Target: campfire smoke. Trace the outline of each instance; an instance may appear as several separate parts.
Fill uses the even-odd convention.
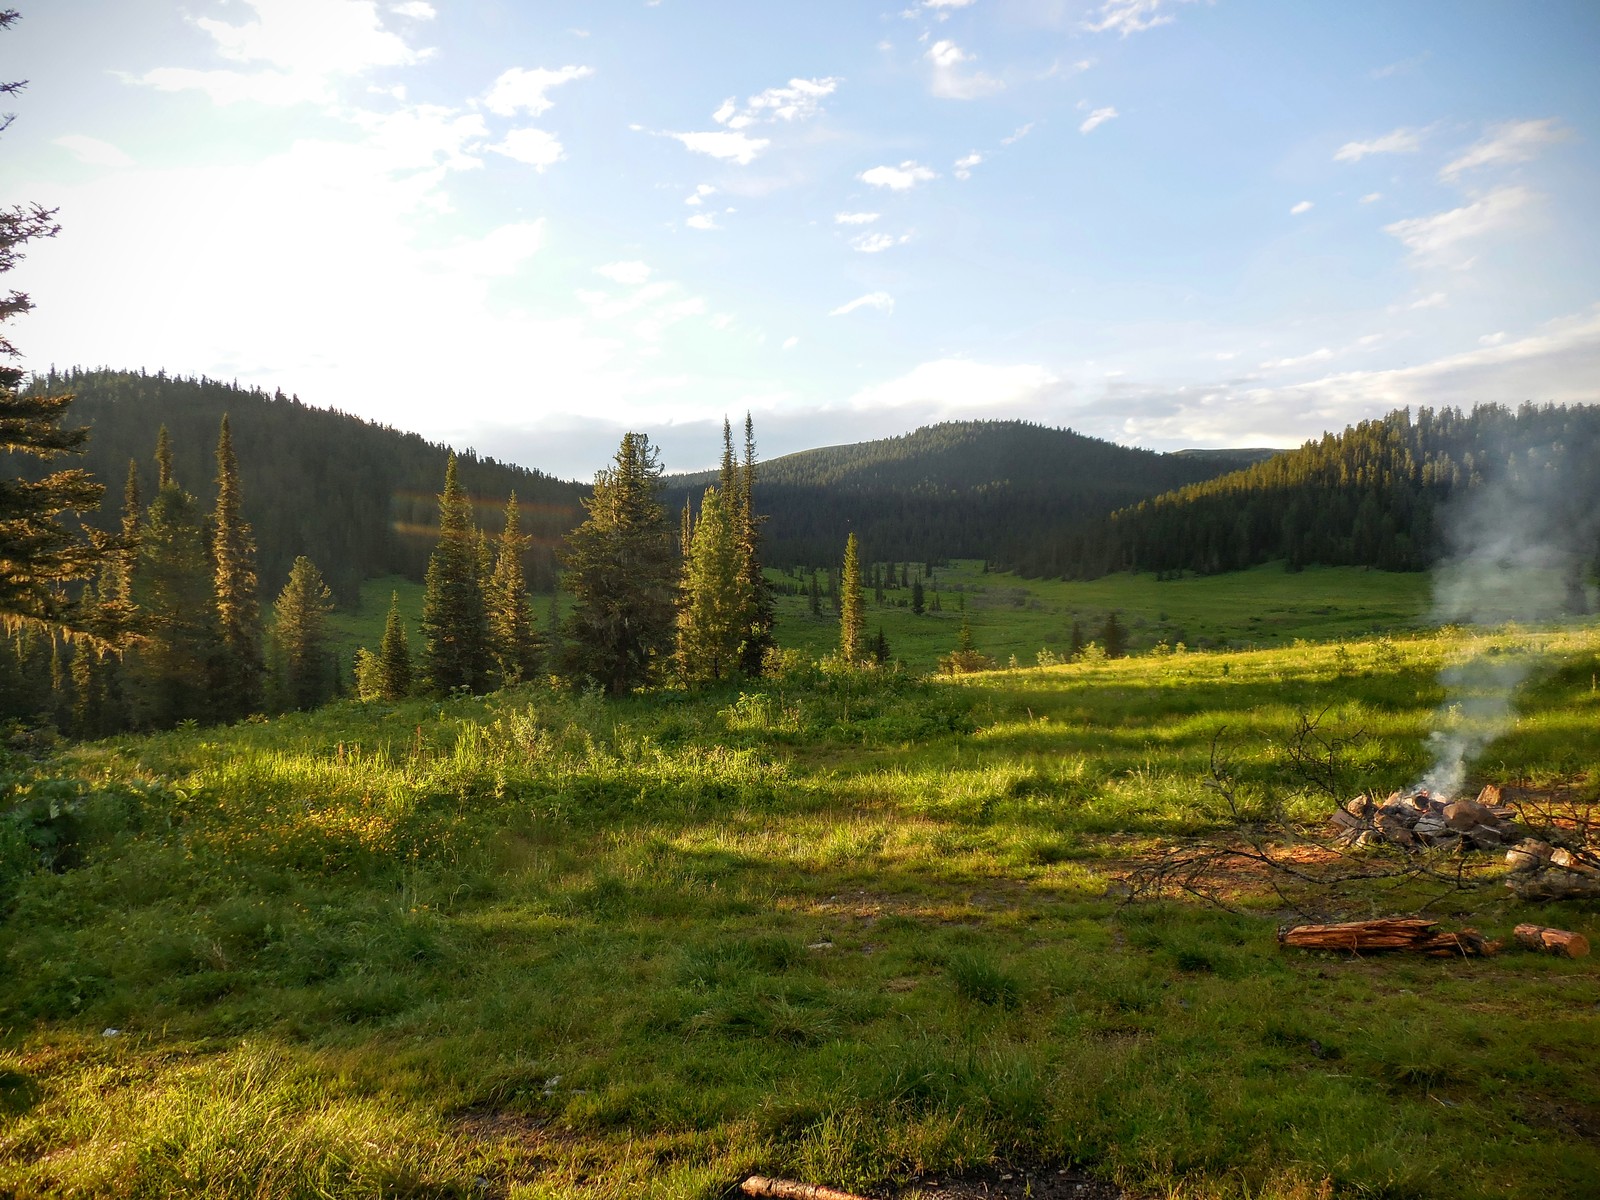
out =
[[[1487,483],[1461,491],[1443,514],[1448,555],[1433,573],[1433,619],[1436,624],[1501,625],[1513,622],[1545,622],[1590,610],[1583,576],[1595,539],[1595,515],[1586,501],[1575,504],[1574,481],[1561,447],[1524,445],[1499,458],[1504,470]],[[1473,760],[1512,724],[1514,694],[1538,664],[1535,656],[1519,646],[1483,637],[1459,660],[1445,667],[1439,679],[1445,690],[1429,739],[1435,761],[1417,788],[1437,796],[1457,796]]]

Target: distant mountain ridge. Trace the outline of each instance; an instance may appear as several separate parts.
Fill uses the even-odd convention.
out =
[[[824,565],[837,561],[848,533],[856,532],[868,560],[908,560],[973,557],[1005,562],[1038,539],[1055,539],[1076,522],[1100,518],[1137,501],[1258,462],[1272,451],[1204,451],[1169,454],[1121,446],[1072,431],[1017,420],[944,422],[891,438],[806,450],[757,464],[757,507],[769,517],[765,532],[766,557],[770,563]],[[718,476],[711,471],[665,477],[669,495],[677,505],[692,501]]]

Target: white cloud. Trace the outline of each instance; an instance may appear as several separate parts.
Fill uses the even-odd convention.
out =
[[[768,139],[751,137],[743,133],[726,130],[695,132],[666,132],[664,136],[676,139],[692,152],[704,154],[717,159],[747,165],[771,144]]]
[[[433,264],[472,276],[487,277],[508,276],[516,274],[525,261],[542,249],[546,240],[546,222],[541,219],[531,222],[519,222],[499,227],[482,238],[464,241],[431,254],[429,259]]]
[[[1406,128],[1397,128],[1391,132],[1367,142],[1352,141],[1345,144],[1333,155],[1334,161],[1358,163],[1363,157],[1374,154],[1413,153],[1420,150],[1422,131]]]
[[[437,16],[437,12],[433,5],[425,0],[405,0],[405,2],[393,5],[391,11],[398,15],[417,20],[431,20]]]
[[[850,240],[851,247],[861,253],[878,253],[898,245],[903,244],[910,240],[911,234],[903,234],[898,237],[883,233],[863,233]]]
[[[1419,310],[1444,306],[1448,299],[1447,294],[1441,291],[1436,291],[1416,300],[1406,307],[1411,310]]]
[[[534,167],[541,172],[565,157],[564,147],[556,136],[546,131],[534,128],[510,129],[501,142],[488,146],[490,150]]]
[[[939,10],[944,10],[962,8],[971,5],[975,0],[923,0],[923,7]]]
[[[847,315],[862,308],[868,308],[887,313],[892,313],[894,308],[894,300],[887,292],[877,291],[859,297],[830,311],[829,316]]]
[[[975,151],[955,161],[953,171],[957,179],[965,180],[970,178],[974,167],[981,164],[984,160],[982,154]]]
[[[901,377],[861,389],[850,398],[850,407],[861,410],[917,408],[934,418],[956,413],[987,410],[1011,413],[1031,407],[1062,382],[1042,365],[999,366],[961,359],[941,359],[920,364]]]
[[[652,274],[652,269],[643,261],[631,260],[604,264],[595,268],[595,272],[623,286],[639,286],[645,284]]]
[[[1111,106],[1106,106],[1092,111],[1088,117],[1079,125],[1080,133],[1086,134],[1108,121],[1119,116],[1118,110]]]
[[[898,191],[908,190],[919,183],[930,181],[938,177],[934,171],[911,160],[907,160],[896,167],[884,165],[869,169],[858,176],[862,181],[872,186]]]
[[[791,336],[782,343],[782,349],[786,351],[794,349],[799,343],[800,339],[796,336]]]
[[[711,213],[698,213],[686,218],[686,225],[690,228],[701,231],[713,231],[722,228],[717,222],[717,214]]]
[[[1012,145],[1026,137],[1032,130],[1035,126],[1035,122],[1030,122],[1021,126],[1010,135],[1001,139],[1001,145],[1006,146]]]
[[[1364,195],[1359,199],[1359,203],[1364,204],[1370,204],[1382,199],[1382,194],[1378,192],[1372,192]]]
[[[1293,205],[1289,211],[1293,215],[1299,215],[1309,211],[1314,207],[1314,202],[1307,200],[1303,200]]]
[[[1399,239],[1420,264],[1467,267],[1473,259],[1467,253],[1468,244],[1487,235],[1515,226],[1520,216],[1534,202],[1535,194],[1522,186],[1501,187],[1462,207],[1425,217],[1409,218],[1385,226],[1384,231]]]
[[[1507,122],[1492,127],[1488,135],[1442,169],[1439,176],[1451,181],[1464,171],[1487,165],[1528,161],[1544,146],[1566,140],[1569,134],[1555,119],[1545,119]]]
[[[134,160],[122,150],[102,140],[82,135],[68,135],[54,139],[54,143],[69,151],[77,160],[88,165],[111,167],[121,167],[133,165]]]
[[[1323,347],[1303,355],[1272,360],[1261,362],[1260,368],[1266,370],[1292,368],[1318,362],[1328,361],[1335,356],[1335,352],[1327,347]]]
[[[881,214],[874,212],[855,212],[849,213],[841,212],[835,214],[834,220],[836,224],[851,225],[861,225],[873,223],[879,219]]]
[[[205,70],[169,67],[153,69],[138,77],[122,76],[126,80],[168,92],[196,90],[206,93],[215,104],[226,105],[243,102],[252,102],[275,106],[285,106],[303,103],[325,104],[333,101],[335,93],[327,81],[320,76],[298,75],[273,71],[246,73],[228,70]]]
[[[819,79],[792,78],[786,86],[770,88],[749,98],[741,109],[732,98],[727,99],[712,115],[714,121],[734,130],[740,130],[761,122],[793,122],[812,118],[820,114],[822,100],[835,92],[840,81],[832,76]]]
[[[593,69],[586,66],[569,65],[555,70],[510,68],[497,77],[484,98],[484,105],[495,115],[512,116],[522,112],[537,117],[552,108],[555,103],[547,97],[550,90],[563,84],[592,76]]]
[[[691,206],[699,206],[703,204],[706,198],[716,193],[717,189],[713,185],[699,184],[691,194],[685,198],[684,203]]]
[[[1085,28],[1092,32],[1116,32],[1124,37],[1172,22],[1176,18],[1169,12],[1161,12],[1164,0],[1106,0],[1099,9],[1096,18],[1091,18],[1085,22]]]
[[[933,44],[924,56],[934,67],[931,89],[934,95],[950,99],[975,99],[1001,90],[1005,84],[980,71],[964,75],[958,68],[963,64],[973,59],[951,40],[941,40]]]

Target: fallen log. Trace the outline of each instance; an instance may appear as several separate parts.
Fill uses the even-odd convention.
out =
[[[1600,898],[1600,876],[1560,869],[1550,869],[1530,876],[1520,875],[1507,881],[1507,886],[1520,899],[1532,901],[1545,901]]]
[[[1435,955],[1485,956],[1495,952],[1500,946],[1485,939],[1476,930],[1468,929],[1457,932],[1439,930],[1437,921],[1423,918],[1384,918],[1373,920],[1332,924],[1310,924],[1279,930],[1280,944],[1297,948],[1344,951],[1350,953],[1400,951]]]
[[[1518,944],[1526,948],[1569,958],[1578,958],[1586,956],[1590,949],[1588,941],[1583,935],[1574,932],[1524,923],[1516,926],[1513,935]]]
[[[770,1198],[774,1200],[867,1200],[859,1195],[820,1185],[813,1185],[792,1181],[752,1175],[740,1183],[740,1190],[749,1196]]]

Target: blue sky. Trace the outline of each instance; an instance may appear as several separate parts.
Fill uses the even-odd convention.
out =
[[[650,433],[671,469],[702,467],[716,456],[722,416],[753,412],[763,455],[904,432],[937,419],[1014,416],[1152,448],[1291,444],[1401,405],[1595,400],[1600,393],[1599,6],[1592,3],[1247,3],[1240,0],[928,0],[773,3],[463,0],[21,0],[24,18],[0,39],[0,73],[32,80],[5,139],[0,201],[59,205],[63,232],[11,274],[38,305],[12,332],[29,365],[109,365],[237,378],[568,477],[589,477],[628,428]]]

